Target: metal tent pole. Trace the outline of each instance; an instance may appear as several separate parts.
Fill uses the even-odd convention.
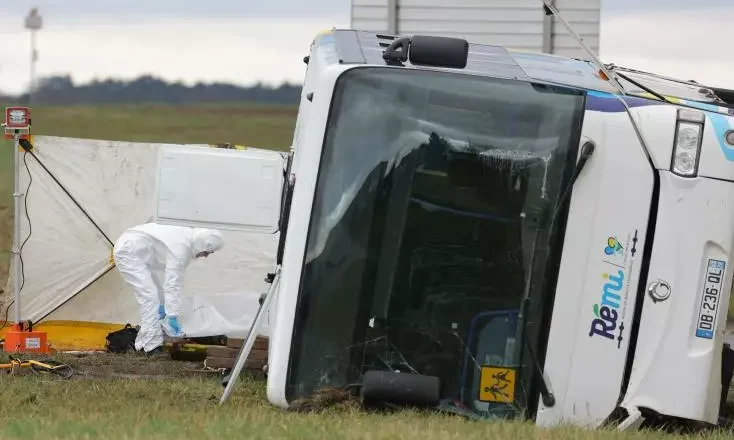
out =
[[[222,404],[226,401],[232,392],[235,384],[249,356],[263,321],[269,310],[272,301],[278,287],[280,277],[281,267],[277,266],[272,282],[263,302],[259,308],[246,339],[245,343],[239,353],[234,367],[228,377],[223,381],[225,389],[219,403]]]
[[[14,314],[16,323],[21,323],[21,310],[20,287],[21,283],[20,248],[20,217],[21,205],[20,182],[20,155],[19,151],[20,147],[20,133],[14,133],[14,189],[13,193],[14,199],[14,218],[13,241],[13,281],[14,303]]]

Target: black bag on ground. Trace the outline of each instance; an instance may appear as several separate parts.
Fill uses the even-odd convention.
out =
[[[133,327],[128,323],[122,329],[109,333],[106,337],[106,351],[112,353],[124,353],[130,351],[135,351],[135,340],[138,333],[139,327]]]

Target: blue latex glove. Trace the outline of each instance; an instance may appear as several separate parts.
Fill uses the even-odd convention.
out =
[[[180,335],[181,333],[180,326],[177,317],[173,316],[169,316],[168,320],[168,324],[171,329],[174,333],[176,335]]]
[[[166,315],[165,308],[163,304],[161,304],[158,309],[159,317],[159,319],[163,319]]]

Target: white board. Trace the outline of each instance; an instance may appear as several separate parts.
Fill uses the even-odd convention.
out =
[[[524,52],[541,52],[576,58],[589,59],[587,54],[572,37],[559,20],[544,16],[542,0],[351,0],[350,27],[357,30],[393,33],[407,36],[418,34],[465,38],[472,43],[504,46],[510,50]],[[555,0],[554,4],[564,18],[581,37],[595,55],[599,54],[600,40],[601,0]]]
[[[155,194],[155,219],[156,223],[252,232],[273,233],[277,232],[280,215],[285,158],[278,153],[262,151],[210,149],[184,146],[163,146],[159,152]]]

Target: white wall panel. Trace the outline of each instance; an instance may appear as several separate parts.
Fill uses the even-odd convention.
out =
[[[358,30],[389,32],[389,18],[394,16],[397,34],[427,34],[467,38],[471,42],[494,45],[502,45],[512,49],[541,52],[547,47],[550,53],[566,56],[588,59],[587,55],[566,30],[559,20],[546,20],[540,0],[352,0],[351,27]],[[599,46],[599,31],[601,0],[555,0],[555,4],[565,19],[584,40],[585,44],[597,55]],[[389,10],[394,6],[393,15]]]

